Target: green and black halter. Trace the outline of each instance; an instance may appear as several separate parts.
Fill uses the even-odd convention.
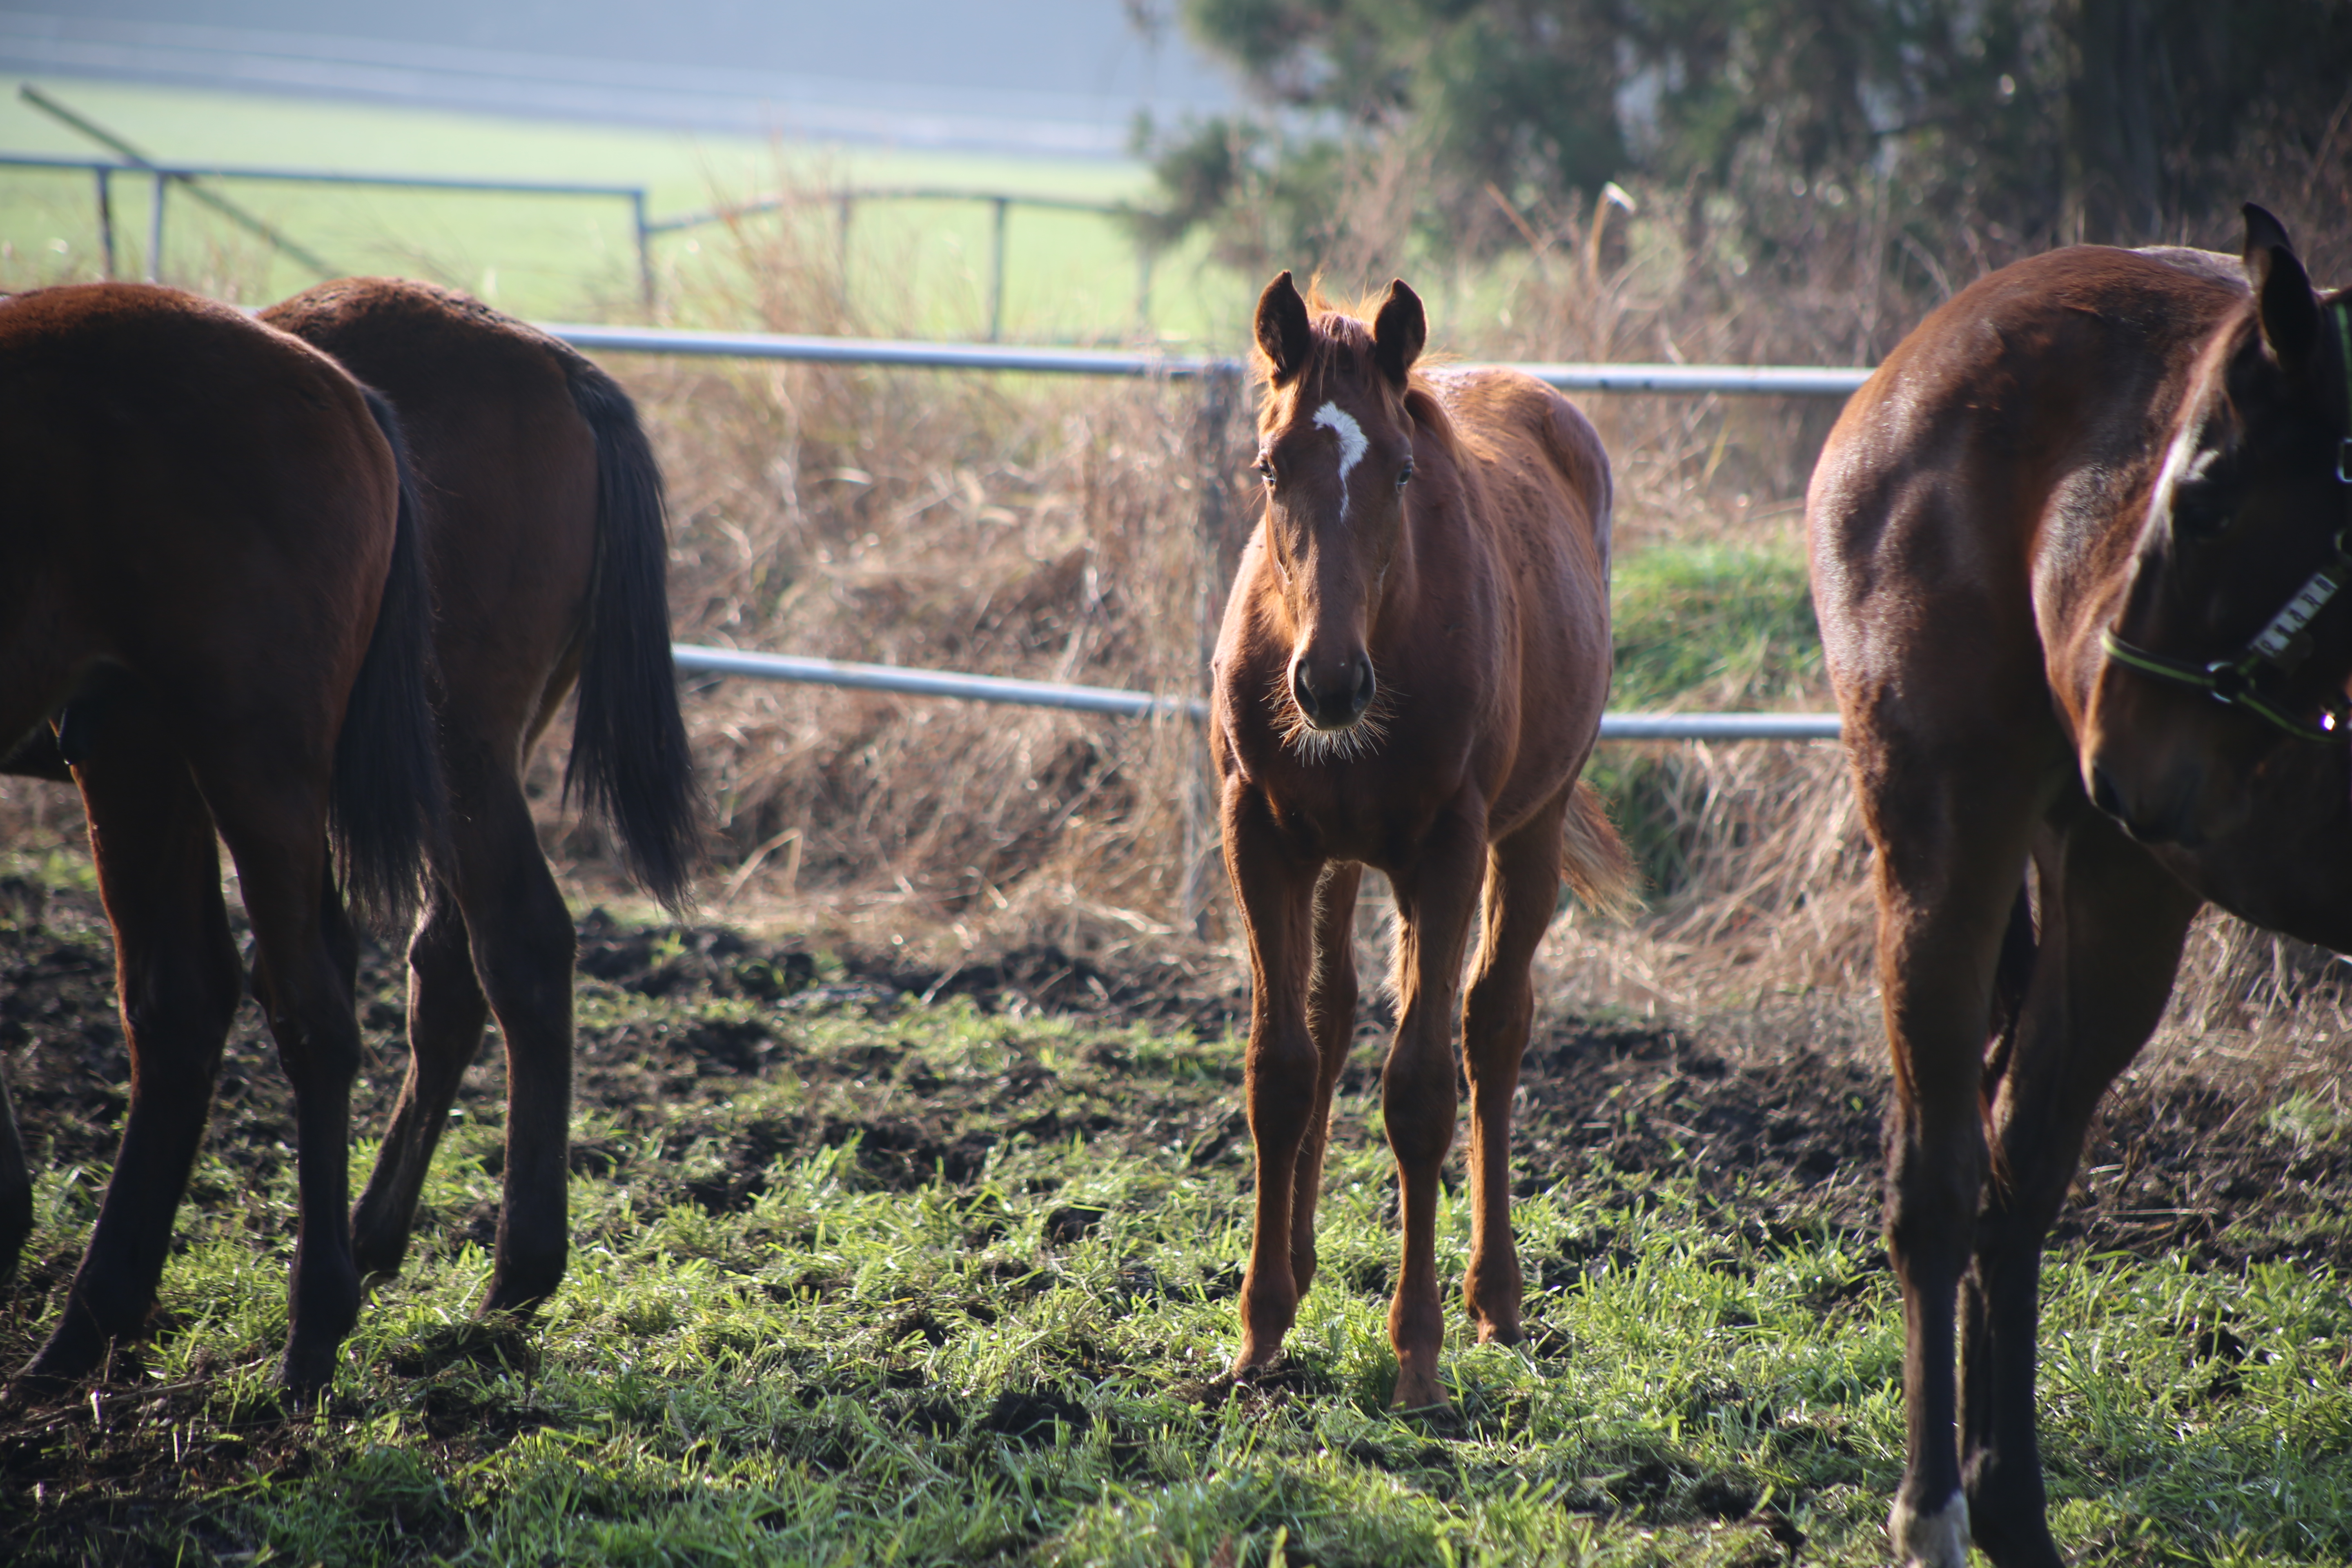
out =
[[[2331,695],[2315,722],[2286,711],[2275,699],[2285,683],[2308,658],[2314,646],[2306,629],[2352,581],[2352,521],[2334,535],[2334,552],[2236,655],[2203,662],[2156,654],[2126,642],[2110,628],[2102,630],[2102,645],[2108,656],[2122,664],[2165,679],[2207,690],[2218,701],[2245,709],[2287,732],[2306,740],[2341,743],[2352,731],[2343,695]],[[2335,478],[2346,494],[2347,517],[2352,519],[2352,292],[2328,306],[2342,362],[2347,426],[2336,447]]]

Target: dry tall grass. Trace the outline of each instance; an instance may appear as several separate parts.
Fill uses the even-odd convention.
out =
[[[1206,417],[1202,386],[621,360],[614,364],[648,416],[673,489],[673,612],[680,639],[1192,695],[1202,686],[1205,643],[1247,509],[1248,397],[1225,418]],[[687,708],[717,816],[703,899],[719,918],[782,921],[950,952],[1044,941],[1095,953],[1137,942],[1181,945],[1186,874],[1202,869],[1200,736],[1186,721],[1132,722],[739,680],[698,685]],[[1948,290],[2010,258],[1983,237],[1942,257],[1892,240],[1887,192],[1866,185],[1831,201],[1779,196],[1776,260],[1721,202],[1651,190],[1565,214],[1495,209],[1528,244],[1519,260],[1414,277],[1433,302],[1434,345],[1465,358],[1869,363]],[[1660,747],[1642,773],[1646,805],[1672,821],[1685,874],[1628,923],[1572,914],[1546,950],[1554,994],[1581,1005],[1685,1014],[1740,1006],[1821,1036],[1872,1039],[1868,863],[1836,748],[1825,744]],[[1618,468],[1620,553],[1716,538],[1797,551],[1802,485],[1834,411],[1824,400],[1591,398]],[[679,318],[776,330],[891,335],[905,321],[870,276],[848,289],[818,195],[805,213],[719,230],[669,283]],[[2286,1050],[2344,1036],[2338,964],[2212,918],[2194,938],[2166,1047],[2274,1069]],[[1414,250],[1405,164],[1365,171],[1349,244],[1324,263],[1334,293],[1381,281]],[[619,895],[599,837],[557,810],[560,747],[535,772],[548,843],[590,896]],[[37,856],[75,814],[55,787],[0,781],[0,836]],[[1683,699],[1691,707],[1828,706],[1827,691],[1735,673]],[[2352,269],[2352,225],[2311,230],[2318,202],[2294,214],[2321,278]],[[1207,963],[1232,934],[1223,908],[1212,908]]]

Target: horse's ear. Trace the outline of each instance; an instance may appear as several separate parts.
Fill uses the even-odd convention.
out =
[[[2257,299],[2257,311],[2263,341],[2283,369],[2292,376],[2301,376],[2314,362],[2321,334],[2320,308],[2306,272],[2294,253],[2284,227],[2272,213],[2251,202],[2243,207],[2247,228],[2244,265]]]
[[[1425,313],[1420,298],[1401,279],[1393,280],[1376,314],[1373,328],[1375,363],[1391,382],[1402,388],[1406,383],[1408,373],[1425,345],[1427,333]]]
[[[1256,342],[1268,362],[1271,380],[1278,384],[1292,378],[1303,368],[1311,347],[1312,331],[1307,307],[1297,289],[1290,271],[1285,269],[1264,289],[1256,309],[1255,330]]]

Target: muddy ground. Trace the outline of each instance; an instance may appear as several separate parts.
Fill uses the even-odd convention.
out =
[[[828,955],[713,926],[629,930],[596,912],[582,922],[579,969],[592,980],[662,1003],[654,1020],[581,1030],[576,1093],[624,1131],[666,1129],[661,1141],[586,1138],[574,1148],[575,1168],[607,1175],[624,1168],[646,1203],[673,1197],[730,1211],[751,1201],[775,1157],[856,1140],[864,1177],[883,1189],[975,1181],[995,1142],[1017,1136],[1108,1140],[1248,1171],[1237,1055],[1209,1074],[1125,1073],[1116,1040],[1096,1044],[1074,1069],[1026,1058],[992,1081],[945,1086],[880,1046],[829,1055],[792,1022],[844,1008],[887,1019],[918,999],[964,995],[987,1013],[1044,1013],[1223,1035],[1244,1003],[1227,971],[1171,957],[1105,968],[1053,950],[1031,949],[943,973],[859,952]],[[1784,1039],[1759,1049],[1753,1025],[1643,1028],[1556,1017],[1530,1047],[1516,1143],[1523,1192],[1559,1184],[1622,1189],[1627,1173],[1694,1180],[1724,1228],[1760,1238],[1823,1227],[1852,1234],[1874,1258],[1884,1077],[1872,1058],[1831,1042]],[[2352,1269],[2352,1139],[2300,1137],[2246,1087],[2187,1079],[2126,1084],[2107,1105],[2079,1188],[2060,1224],[2059,1245],[2152,1257],[2179,1253],[2209,1268],[2295,1257]],[[119,1130],[130,1066],[115,1013],[107,928],[90,898],[0,888],[0,1051],[34,1158],[55,1165],[109,1161]],[[209,1137],[233,1166],[272,1169],[289,1156],[291,1102],[254,1008],[242,1011],[222,1072]],[[399,1082],[402,972],[389,954],[371,952],[362,981],[369,1058],[354,1110],[359,1127],[381,1127]],[[63,1247],[27,1258],[0,1316],[0,1362],[20,1363],[45,1326],[36,1310],[76,1261]],[[49,1486],[106,1485],[100,1449],[88,1476],[64,1475],[40,1413],[0,1414],[0,1476],[31,1464]],[[748,1122],[717,1114],[748,1075],[796,1075],[814,1088],[805,1114]],[[1581,1251],[1527,1256],[1530,1285],[1557,1286],[1624,1260],[1605,1236]],[[1371,1089],[1387,1021],[1369,1007],[1344,1093]],[[497,1216],[488,1207],[420,1217],[447,1240],[489,1241]],[[709,1106],[728,1143],[721,1162],[673,1163],[698,1136],[694,1106]],[[467,1078],[463,1104],[495,1119],[503,1079],[493,1053]],[[699,1019],[695,1005],[719,997],[760,1003],[748,1022]],[[1082,1230],[1095,1215],[1074,1209],[1047,1224]]]
[[[1523,1193],[1573,1178],[1597,1159],[1621,1172],[1688,1175],[1725,1205],[1784,1211],[1730,1215],[1733,1223],[1875,1227],[1885,1074],[1850,1050],[1787,1040],[1778,1052],[1756,1049],[1752,1023],[1719,1039],[1707,1026],[1630,1027],[1569,1017],[1550,1019],[1529,1047],[1514,1140]],[[1001,1137],[1085,1135],[1160,1144],[1189,1132],[1197,1162],[1246,1159],[1237,1058],[1223,1083],[1154,1079],[1123,1102],[1096,1072],[1081,1086],[1030,1062],[974,1100],[965,1085],[947,1098],[877,1050],[841,1059],[795,1046],[789,1026],[688,1022],[581,1029],[575,1093],[628,1127],[656,1100],[722,1102],[743,1074],[793,1074],[830,1086],[829,1108],[887,1100],[887,1108],[836,1110],[803,1124],[763,1123],[738,1136],[736,1191],[689,1193],[702,1203],[737,1202],[777,1154],[858,1138],[868,1174],[887,1186],[971,1178]],[[2278,1127],[2257,1087],[2179,1079],[2121,1085],[2106,1102],[2057,1242],[2150,1257],[2177,1252],[2207,1268],[2298,1256],[2352,1268],[2352,1237],[2330,1221],[2352,1211],[2352,1144]],[[1170,957],[1106,968],[1051,948],[1029,948],[944,972],[865,952],[819,957],[797,942],[760,941],[723,927],[623,928],[597,910],[581,922],[579,968],[584,975],[689,1010],[694,1002],[726,996],[772,1004],[780,1021],[835,1007],[887,1016],[908,999],[968,996],[983,1010],[1193,1028],[1207,1038],[1238,1026],[1246,997],[1227,970]],[[41,924],[0,923],[0,1053],[34,1157],[60,1164],[110,1160],[124,1106],[130,1060],[114,1009],[110,944],[93,899],[53,894]],[[291,1137],[290,1098],[256,1009],[241,1011],[222,1072],[209,1137],[234,1162],[279,1160]],[[400,967],[392,954],[371,948],[361,980],[370,1058],[353,1104],[355,1126],[382,1126],[403,1066]],[[1369,998],[1342,1094],[1372,1088],[1390,1020]],[[493,1049],[468,1077],[460,1104],[497,1114],[503,1076]],[[592,1142],[574,1152],[590,1164],[613,1156]]]

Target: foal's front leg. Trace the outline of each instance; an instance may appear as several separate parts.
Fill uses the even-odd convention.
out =
[[[1434,1222],[1440,1169],[1452,1142],[1456,1114],[1456,1073],[1453,1042],[1454,1007],[1467,934],[1476,908],[1486,853],[1483,802],[1452,807],[1430,831],[1410,868],[1392,875],[1400,917],[1397,964],[1402,1014],[1383,1075],[1383,1119],[1398,1167],[1402,1220],[1402,1260],[1389,1316],[1391,1337],[1400,1361],[1392,1405],[1402,1410],[1447,1403],[1436,1372],[1443,1342],[1443,1314],[1434,1266]]]
[[[1243,1344],[1232,1369],[1237,1377],[1265,1367],[1278,1356],[1302,1290],[1292,1264],[1293,1217],[1300,1157],[1315,1104],[1319,1060],[1306,1016],[1313,898],[1321,865],[1297,859],[1277,832],[1255,793],[1237,782],[1227,784],[1223,803],[1225,858],[1248,937],[1253,979],[1251,1029],[1244,1062],[1246,1100],[1256,1163],[1255,1222],[1249,1263],[1242,1289]]]
[[[1326,866],[1316,886],[1313,919],[1314,954],[1307,1001],[1308,1026],[1319,1056],[1314,1097],[1297,1162],[1292,1215],[1291,1259],[1297,1289],[1302,1296],[1310,1289],[1318,1266],[1315,1227],[1326,1159],[1332,1098],[1352,1041],[1359,993],[1353,946],[1353,913],[1364,868],[1356,862],[1336,862]]]

